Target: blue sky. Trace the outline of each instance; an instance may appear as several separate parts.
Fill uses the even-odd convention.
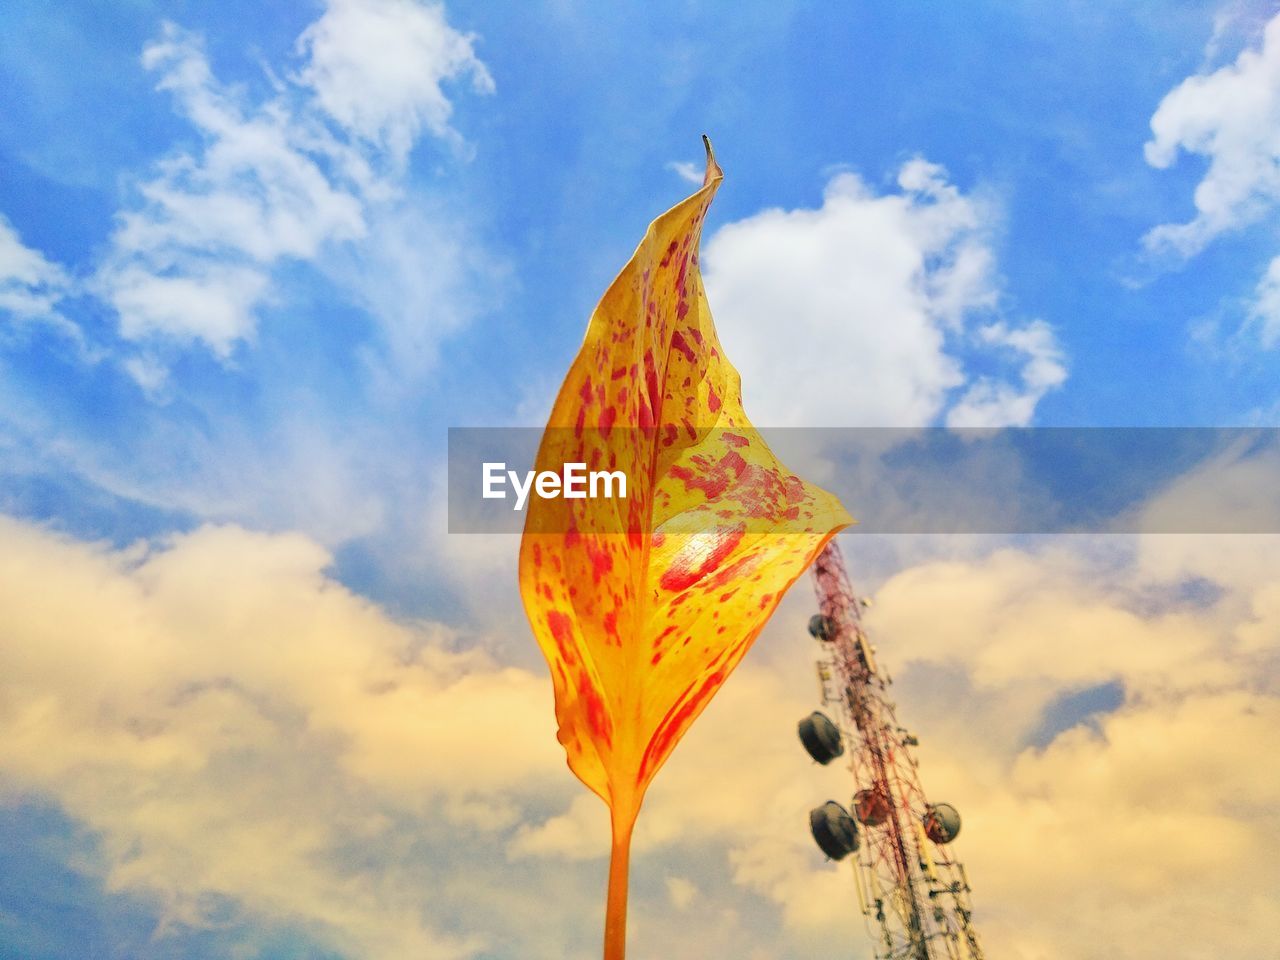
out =
[[[730,177],[713,213],[712,230],[775,210],[815,209],[838,172],[855,174],[872,197],[895,196],[898,169],[916,157],[941,167],[973,223],[912,254],[945,262],[966,242],[990,258],[989,275],[960,298],[961,325],[973,330],[992,319],[1044,324],[1066,380],[1036,394],[1014,421],[1056,425],[1190,425],[1271,422],[1276,355],[1251,331],[1238,333],[1275,246],[1265,222],[1230,231],[1191,258],[1147,255],[1142,238],[1158,224],[1188,221],[1206,160],[1194,154],[1161,171],[1143,159],[1152,116],[1164,96],[1189,75],[1223,65],[1258,38],[1262,8],[1148,4],[1112,14],[1077,6],[1048,18],[1040,4],[833,13],[800,3],[733,19],[697,5],[603,14],[567,5],[450,7],[444,16],[468,46],[461,62],[441,64],[420,104],[411,77],[343,76],[343,83],[397,84],[413,119],[384,117],[413,148],[392,148],[317,108],[299,38],[323,10],[304,4],[263,13],[252,6],[70,7],[52,18],[43,5],[16,4],[6,14],[3,212],[14,235],[62,274],[57,315],[82,331],[73,337],[37,317],[9,327],[5,344],[4,437],[14,448],[2,490],[15,509],[121,539],[132,535],[122,511],[145,532],[209,517],[307,529],[351,554],[391,516],[422,509],[415,490],[439,459],[444,425],[538,422],[594,303],[649,218],[688,188],[671,165],[698,162],[698,132],[711,132]],[[210,142],[163,83],[164,62],[143,68],[140,52],[159,41],[168,21],[210,69],[206,88],[228,98],[246,124],[271,105],[297,125],[320,125],[374,166],[392,200],[363,195],[325,158],[297,147],[352,209],[335,213],[303,205],[307,236],[246,255],[243,238],[209,236],[155,258],[186,257],[189,271],[248,259],[261,286],[229,337],[200,339],[172,318],[147,326],[146,311],[112,304],[112,261],[139,262],[119,218],[159,216],[141,197],[167,161],[207,159]],[[922,396],[893,398],[864,415],[858,393],[815,394],[794,413],[752,396],[752,373],[775,365],[742,362],[756,421],[909,424],[943,421],[965,384],[985,374],[1017,378],[1018,357],[949,330],[932,371],[907,345],[882,361],[856,352],[895,325],[873,298],[847,306],[846,338],[822,349],[833,315],[792,351],[783,375],[810,382],[860,379],[873,364],[889,379],[920,377]],[[750,350],[774,335],[779,318],[732,311],[721,319],[731,349],[736,330],[751,330]],[[927,268],[886,295],[916,296],[931,277]],[[240,187],[262,191],[266,172],[249,159]],[[355,498],[381,520],[337,522]],[[832,239],[831,270],[858,256]],[[298,472],[313,473],[309,497],[292,489]],[[230,182],[184,186],[191,192],[238,189]],[[760,295],[736,274],[729,279],[747,300]],[[926,335],[947,323],[925,317]]]
[[[336,691],[352,662],[445,704],[470,682],[500,705],[512,691],[551,727],[545,678],[515,601],[512,540],[444,534],[445,428],[540,424],[599,296],[654,216],[686,194],[708,132],[727,175],[704,234],[706,284],[728,354],[743,372],[747,410],[758,425],[1276,425],[1280,366],[1280,20],[1270,2],[652,5],[332,0],[293,4],[11,3],[0,15],[0,544],[15,593],[5,642],[27,678],[0,700],[0,718],[30,750],[0,751],[0,807],[6,856],[30,882],[0,886],[0,957],[384,957],[425,942],[424,957],[591,956],[598,852],[574,838],[589,819],[548,745],[522,779],[488,778],[441,740],[462,788],[404,768],[373,736],[417,715],[349,701],[341,721],[324,712],[318,692],[238,647],[197,667],[185,644],[237,629],[197,595],[203,577],[249,618],[310,637],[306,610],[332,601],[367,647],[324,639]],[[1034,623],[1078,583],[1101,621],[1150,639],[1165,629],[1224,658],[1219,687],[1192,702],[1145,657],[1038,675],[1014,647],[973,645],[967,666],[922,638],[905,684],[925,718],[979,689],[1012,735],[996,749],[950,731],[940,738],[990,774],[983,788],[938,758],[943,781],[991,795],[991,822],[1035,794],[1035,765],[1085,763],[1154,719],[1224,718],[1245,691],[1274,707],[1267,683],[1250,681],[1276,609],[1271,544],[1170,548],[886,540],[866,545],[865,575],[902,599],[881,616],[907,639],[930,633],[908,615],[916,597],[973,576],[994,617],[1041,589],[1044,603],[1018,609]],[[651,871],[639,886],[637,937],[656,950],[665,910],[701,909],[708,944],[760,960],[844,943],[844,922],[800,903],[835,881],[769,832],[685,834],[671,824],[650,838]],[[257,874],[203,864],[200,843],[239,803],[200,778],[228,770],[256,785],[241,817],[290,854]],[[1010,918],[1053,901],[993,882],[989,913],[1008,956],[1043,957],[1061,923],[1020,931]],[[39,627],[42,610],[82,610],[83,623],[145,624],[155,643],[85,652],[69,630]],[[741,686],[800,710],[809,681],[764,652]],[[240,728],[242,707],[191,707],[192,689],[245,697],[275,733]],[[306,839],[254,814],[305,795]],[[65,666],[81,658],[127,672],[110,694]],[[440,817],[474,831],[475,859],[422,821]],[[565,884],[563,903],[544,914],[518,891],[550,882]],[[370,830],[366,860],[320,826]],[[295,896],[270,894],[301,863],[318,872]],[[41,728],[39,703],[97,705]],[[1078,705],[1097,702],[1118,727],[1106,743]],[[393,881],[446,889],[455,894],[382,896]],[[110,718],[168,732],[156,741],[112,730]],[[1187,497],[1203,492],[1238,463],[1188,479]],[[1014,872],[1018,857],[996,845],[978,860]],[[1186,590],[1208,576],[1217,588],[1193,611]],[[996,663],[1020,663],[1038,679],[1021,688]],[[174,829],[148,829],[140,790]],[[351,779],[316,792],[327,763]],[[1199,827],[1224,814],[1209,795]],[[803,622],[803,597],[778,617]]]

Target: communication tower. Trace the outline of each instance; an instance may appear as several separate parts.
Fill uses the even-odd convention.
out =
[[[824,711],[816,711],[799,723],[800,740],[813,759],[825,766],[846,753],[856,786],[848,808],[833,799],[810,811],[810,826],[815,842],[831,860],[852,859],[859,904],[876,944],[875,955],[880,960],[984,960],[972,921],[967,874],[950,847],[960,830],[960,815],[950,804],[929,802],[921,786],[912,750],[919,742],[899,722],[888,692],[891,679],[879,669],[860,615],[868,602],[854,595],[840,550],[832,540],[814,562],[813,570],[819,610],[808,627],[824,651],[817,665]]]

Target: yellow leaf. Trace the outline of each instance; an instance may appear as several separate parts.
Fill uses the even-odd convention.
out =
[[[785,592],[837,530],[852,521],[834,497],[794,476],[772,455],[743,413],[739,375],[721,353],[697,263],[701,226],[723,176],[707,142],[707,174],[702,189],[656,219],[593,313],[584,342],[555,401],[535,468],[562,474],[566,462],[626,473],[627,498],[530,499],[520,557],[520,588],[532,629],[551,667],[560,739],[572,771],[612,808],[613,846],[605,941],[605,960],[622,960],[625,944],[625,901],[630,835],[646,789],[679,740],[744,655]],[[778,317],[779,350],[786,349],[784,317]]]

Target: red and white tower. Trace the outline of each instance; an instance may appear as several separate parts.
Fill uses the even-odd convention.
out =
[[[847,753],[856,786],[849,808],[834,800],[812,810],[809,824],[816,843],[833,860],[852,859],[860,906],[876,943],[875,956],[883,960],[982,960],[983,956],[971,919],[970,889],[964,868],[949,846],[960,830],[960,817],[951,805],[929,802],[921,786],[912,749],[918,741],[899,724],[888,690],[891,679],[879,669],[860,618],[865,602],[854,595],[839,548],[832,541],[813,563],[819,611],[810,621],[810,631],[824,648],[818,667],[824,707],[799,723],[800,740],[813,758],[824,765]]]

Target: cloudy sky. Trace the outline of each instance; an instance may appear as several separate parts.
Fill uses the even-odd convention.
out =
[[[10,1],[0,13],[0,958],[20,960],[580,960],[598,951],[606,864],[605,811],[569,774],[554,738],[550,685],[515,596],[515,538],[445,533],[445,428],[540,423],[594,305],[652,217],[694,188],[706,131],[727,174],[703,238],[705,280],[727,353],[743,374],[747,412],[760,425],[1278,426],[1280,416],[1280,13],[1265,2],[754,4],[313,0],[293,4]],[[1269,745],[1280,722],[1280,536],[845,537],[851,569],[877,599],[870,621],[905,718],[921,738],[925,787],[960,808],[979,928],[992,955],[1018,960],[1256,956],[1280,937],[1280,768]],[[795,741],[794,722],[816,705],[802,583],[658,779],[640,822],[633,861],[632,950],[637,959],[870,957],[848,872],[824,863],[804,829],[807,808],[853,789],[841,772],[811,766]],[[1141,508],[1157,519],[1195,508],[1279,521],[1256,462],[1233,453],[1173,481]]]

